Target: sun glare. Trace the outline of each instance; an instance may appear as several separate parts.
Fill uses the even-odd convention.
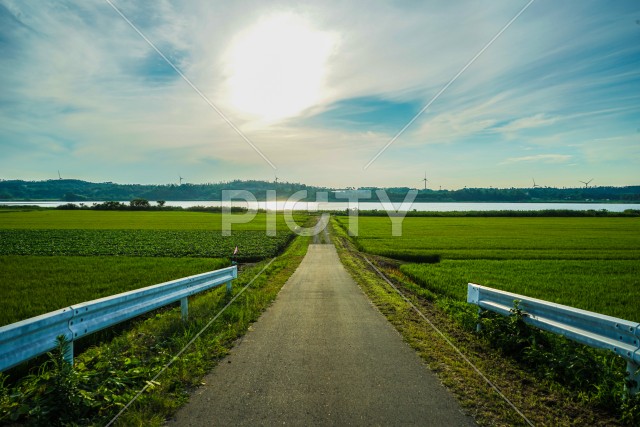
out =
[[[232,45],[227,56],[229,77],[228,82],[229,95],[232,105],[239,110],[250,114],[261,120],[272,121],[293,116],[316,104],[320,100],[327,60],[335,44],[335,35],[314,29],[305,18],[291,14],[280,14],[263,20],[239,36]]]

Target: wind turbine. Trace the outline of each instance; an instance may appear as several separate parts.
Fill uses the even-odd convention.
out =
[[[275,178],[275,184],[279,183],[278,182],[278,178],[279,179],[276,175]]]
[[[593,181],[593,178],[591,179],[590,180],[585,182],[586,181],[578,181],[580,182],[584,184],[585,184],[585,188],[588,188],[589,183]]]
[[[537,185],[534,178],[532,178],[533,182],[533,188],[536,188],[541,186]]]
[[[423,179],[420,180],[424,182],[424,188],[426,191],[427,187],[427,184],[428,180],[426,175],[426,171],[425,170],[425,175]]]
[[[184,178],[179,175],[179,184],[182,185],[182,182]]]

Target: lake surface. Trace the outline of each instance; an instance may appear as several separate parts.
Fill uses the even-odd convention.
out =
[[[506,210],[523,211],[556,210],[574,210],[578,211],[593,210],[606,210],[612,212],[622,212],[627,209],[640,209],[640,204],[600,203],[467,203],[452,202],[448,203],[433,203],[417,202],[410,205],[408,210],[444,212],[449,211],[502,211]],[[198,206],[213,207],[228,206],[249,207],[254,209],[283,210],[345,210],[349,208],[356,208],[362,210],[385,210],[384,206],[378,202],[365,202],[355,203],[351,206],[346,202],[328,202],[324,203],[312,202],[302,202],[292,203],[284,201],[272,202],[260,201],[256,202],[234,201],[230,202],[212,201],[167,201],[165,206],[177,206],[185,208]],[[4,205],[9,206],[25,205],[30,206],[55,207],[69,203],[60,201],[36,202],[0,202],[0,206]],[[88,201],[83,204],[89,206],[95,203],[103,203],[98,201]],[[394,203],[394,209],[400,209],[401,203]],[[122,202],[128,204],[127,200]]]

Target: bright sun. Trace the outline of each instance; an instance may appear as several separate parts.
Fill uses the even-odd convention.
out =
[[[239,36],[232,45],[227,56],[229,77],[228,86],[230,99],[233,106],[262,120],[271,121],[293,116],[318,102],[322,94],[322,88],[327,60],[335,44],[335,36],[329,33],[316,30],[302,17],[291,14],[280,14],[265,19]]]

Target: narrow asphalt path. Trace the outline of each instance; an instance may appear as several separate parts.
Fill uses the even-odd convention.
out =
[[[194,393],[189,401],[167,425],[172,426],[252,425],[381,425],[470,426],[475,425],[472,419],[463,415],[458,404],[391,325],[372,305],[343,267],[332,244],[312,244],[302,263],[283,288],[275,301],[231,352],[204,380],[205,384]]]

